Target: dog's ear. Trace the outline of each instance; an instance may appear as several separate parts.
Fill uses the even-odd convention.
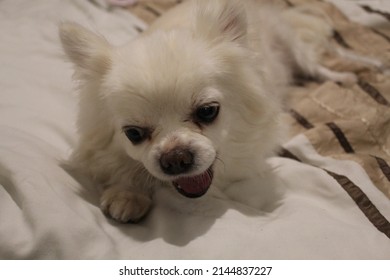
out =
[[[105,74],[109,68],[111,63],[110,58],[110,45],[104,38],[90,31],[78,24],[69,22],[60,24],[59,31],[60,38],[65,52],[70,59],[76,66],[76,70],[87,76],[96,75],[100,76]]]
[[[247,27],[247,21],[245,11],[244,3],[234,0],[197,0],[195,6],[196,11],[195,28],[199,33],[213,39],[223,39],[243,43],[246,41]]]

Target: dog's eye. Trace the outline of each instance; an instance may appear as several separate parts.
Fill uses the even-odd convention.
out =
[[[211,103],[202,106],[198,108],[197,109],[195,113],[195,118],[197,122],[206,123],[206,124],[210,123],[215,120],[215,119],[218,115],[220,106],[219,105],[218,103]]]
[[[127,126],[123,128],[123,130],[128,139],[134,144],[138,144],[142,142],[148,137],[149,133],[147,129],[134,126]]]

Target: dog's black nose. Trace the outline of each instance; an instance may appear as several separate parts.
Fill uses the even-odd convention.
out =
[[[164,173],[168,174],[169,175],[175,175],[187,172],[191,167],[192,167],[194,158],[193,153],[192,153],[188,150],[180,148],[175,148],[168,152],[161,155],[160,160],[160,165]]]

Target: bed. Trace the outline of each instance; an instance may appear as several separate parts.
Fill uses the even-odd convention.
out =
[[[390,73],[350,63],[346,64],[330,56],[324,58],[324,63],[334,69],[358,72],[359,82],[347,87],[331,82],[321,83],[305,80],[291,89],[291,105],[284,115],[291,128],[289,137],[280,149],[280,153],[267,161],[273,176],[283,190],[272,209],[258,209],[227,199],[208,197],[201,207],[184,208],[169,204],[171,194],[162,190],[156,192],[154,206],[147,218],[136,224],[119,224],[106,217],[99,209],[99,199],[94,188],[87,180],[68,171],[63,161],[68,158],[77,139],[75,124],[77,108],[77,98],[71,78],[72,70],[62,53],[57,33],[57,24],[64,20],[72,20],[98,31],[117,45],[138,35],[155,19],[180,1],[141,0],[126,8],[113,7],[100,0],[38,0],[34,1],[4,0],[0,2],[0,87],[0,259],[390,259]],[[285,7],[303,5],[309,2],[325,12],[335,23],[333,43],[361,54],[380,59],[390,65],[390,3],[386,1],[350,1],[290,0],[278,2]]]

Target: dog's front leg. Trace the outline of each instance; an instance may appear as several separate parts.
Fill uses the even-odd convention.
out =
[[[112,185],[105,189],[102,194],[100,201],[100,206],[103,212],[114,219],[119,222],[125,223],[130,222],[136,222],[140,220],[148,212],[151,207],[151,203],[152,201],[149,195],[145,193],[135,191],[128,187],[124,187],[120,185]]]

